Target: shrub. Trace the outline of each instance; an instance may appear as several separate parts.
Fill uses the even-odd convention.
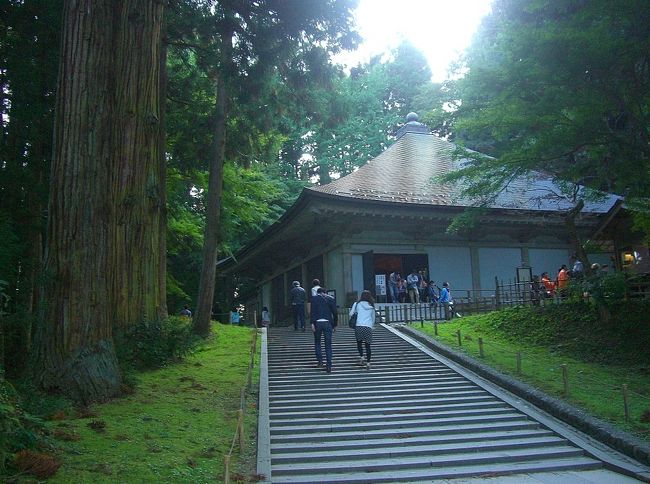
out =
[[[198,337],[191,332],[191,323],[186,318],[171,317],[161,322],[144,322],[132,327],[124,333],[116,336],[117,357],[125,370],[134,369],[142,370],[162,367],[168,363],[179,359],[190,353],[199,341]]]
[[[596,304],[577,299],[556,305],[549,305],[542,307],[515,307],[472,317],[477,323],[488,331],[494,330],[509,339],[547,347],[580,356],[586,361],[597,361],[605,363],[650,364],[650,354],[647,350],[650,345],[650,327],[647,323],[647,315],[650,311],[650,301],[640,300],[623,301],[618,299],[610,318],[606,321],[601,318]]]
[[[43,426],[41,420],[25,412],[20,405],[20,397],[14,388],[7,381],[0,381],[0,477],[6,473],[7,465],[11,463],[10,456],[16,452],[27,449],[35,448],[38,443],[43,439]]]

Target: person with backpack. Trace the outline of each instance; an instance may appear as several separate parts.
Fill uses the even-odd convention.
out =
[[[318,287],[316,295],[312,299],[310,316],[311,326],[314,336],[315,351],[317,362],[317,367],[322,368],[323,362],[321,344],[321,340],[324,335],[326,364],[325,368],[327,373],[331,373],[332,369],[332,336],[338,322],[338,317],[336,303],[333,297],[328,295],[324,287]]]
[[[357,314],[357,319],[355,327],[355,335],[359,357],[359,365],[364,367],[370,371],[371,349],[373,330],[376,317],[376,313],[374,305],[375,302],[370,291],[364,290],[361,294],[359,301],[354,303],[350,311],[349,315]],[[366,355],[364,359],[364,345]]]

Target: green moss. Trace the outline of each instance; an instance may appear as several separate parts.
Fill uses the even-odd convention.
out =
[[[650,415],[650,369],[648,365],[648,337],[647,324],[643,323],[640,305],[631,305],[622,312],[615,322],[606,327],[598,321],[595,311],[585,304],[577,304],[538,308],[513,308],[486,314],[461,318],[439,324],[437,341],[479,359],[479,338],[483,339],[485,356],[481,361],[503,372],[516,377],[556,397],[565,398],[561,364],[567,364],[570,395],[567,400],[589,412],[645,439],[650,440],[650,422],[646,421]],[[622,389],[623,383],[629,387],[630,421],[625,422]],[[421,330],[434,338],[434,324],[427,323]],[[517,352],[521,353],[521,374],[517,374]],[[462,347],[458,347],[457,330],[461,331]]]
[[[137,392],[132,395],[94,407],[86,418],[49,423],[52,429],[60,428],[80,436],[80,440],[64,443],[61,457],[65,463],[51,482],[198,482],[212,482],[223,480],[223,456],[229,452],[236,426],[240,397],[240,389],[245,385],[250,356],[251,329],[236,326],[216,325],[213,336],[184,361],[162,369],[138,374]],[[245,474],[252,471],[251,457],[255,449],[256,396],[248,393],[246,420],[247,447],[243,462],[235,451],[232,468]],[[93,430],[89,425],[93,421],[105,422],[104,431]]]

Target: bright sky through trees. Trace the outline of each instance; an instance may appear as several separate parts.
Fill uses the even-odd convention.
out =
[[[491,0],[411,0],[400,2],[393,0],[361,0],[355,14],[359,31],[364,40],[359,49],[354,52],[347,52],[337,57],[337,61],[351,68],[358,63],[368,61],[371,56],[388,52],[395,47],[403,40],[408,40],[425,55],[432,71],[432,80],[438,82],[447,78],[448,67],[468,45],[474,32],[482,19],[490,10]]]

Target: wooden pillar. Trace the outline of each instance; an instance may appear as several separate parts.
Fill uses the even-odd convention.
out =
[[[478,247],[474,246],[470,246],[470,255],[472,278],[472,290],[477,291],[481,288],[480,277],[480,271],[479,256]]]

